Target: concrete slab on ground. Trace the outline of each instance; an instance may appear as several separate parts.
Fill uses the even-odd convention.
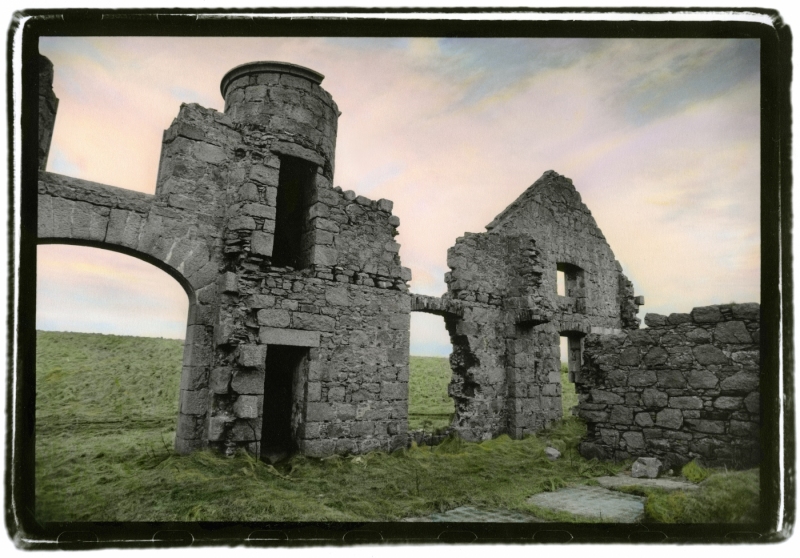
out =
[[[645,498],[637,496],[615,492],[604,488],[593,486],[578,486],[558,490],[554,492],[546,492],[534,495],[527,500],[528,503],[554,511],[565,512],[575,515],[611,523],[636,523],[644,518],[644,506]]]
[[[697,490],[699,486],[685,480],[662,478],[657,478],[653,479],[647,478],[633,478],[629,474],[621,473],[615,476],[611,476],[599,477],[595,479],[602,487],[612,489],[635,486],[649,488],[659,488],[667,491],[686,490]]]
[[[402,521],[409,522],[463,522],[486,523],[508,523],[541,522],[537,518],[522,513],[505,510],[480,510],[466,505],[443,512],[435,513],[431,515],[423,517],[407,518]]]

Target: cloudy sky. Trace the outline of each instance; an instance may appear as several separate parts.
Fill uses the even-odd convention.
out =
[[[229,68],[254,60],[281,60],[307,66],[326,75],[322,86],[332,94],[340,109],[335,184],[373,199],[390,198],[400,220],[401,259],[413,271],[412,292],[436,295],[445,293],[446,251],[465,231],[478,232],[546,170],[552,169],[572,179],[636,289],[647,301],[641,312],[671,313],[713,303],[760,301],[759,193],[760,189],[759,40],[490,39],[148,38],[43,38],[39,50],[55,63],[55,91],[60,103],[47,170],[153,194],[163,131],[176,115],[182,101],[222,110],[219,82]],[[175,281],[155,267],[119,254],[86,248],[52,245],[39,247],[37,328],[183,338],[187,309],[186,295]],[[448,354],[450,349],[441,317],[412,314],[412,354]]]

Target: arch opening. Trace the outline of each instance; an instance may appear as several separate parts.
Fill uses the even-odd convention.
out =
[[[176,436],[184,345],[191,302],[183,285],[146,262],[115,252],[91,247],[50,243],[37,247],[36,378],[36,452],[37,518],[55,520],[71,506],[70,491],[81,489],[96,490],[84,481],[101,469],[113,484],[112,464],[165,454]],[[103,498],[102,483],[97,484],[97,496]]]

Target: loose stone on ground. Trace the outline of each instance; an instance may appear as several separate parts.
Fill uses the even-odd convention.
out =
[[[634,478],[625,473],[621,473],[615,476],[611,476],[599,477],[595,479],[602,487],[610,489],[616,489],[626,487],[660,488],[667,491],[686,490],[696,490],[700,486],[684,480],[661,478],[656,479],[646,478]]]
[[[616,523],[635,523],[644,519],[644,506],[645,498],[637,496],[613,492],[604,488],[589,486],[578,486],[563,489],[553,492],[546,492],[534,495],[526,502],[548,510],[567,513],[592,519]]]

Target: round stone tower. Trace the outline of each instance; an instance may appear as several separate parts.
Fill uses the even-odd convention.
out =
[[[236,66],[224,76],[221,83],[221,92],[225,100],[225,114],[240,126],[249,143],[260,144],[272,151],[299,158],[318,164],[326,177],[331,180],[334,166],[335,148],[339,111],[330,94],[319,86],[325,76],[315,71],[295,64],[270,61],[259,61]]]

